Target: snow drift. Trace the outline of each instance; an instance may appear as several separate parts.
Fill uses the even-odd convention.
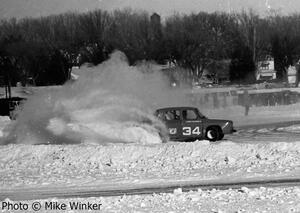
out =
[[[152,115],[156,107],[179,103],[181,93],[170,90],[169,85],[161,73],[151,69],[151,66],[143,66],[137,67],[129,66],[125,55],[120,52],[114,52],[109,60],[96,67],[91,68],[85,67],[79,69],[79,79],[74,82],[69,82],[64,86],[46,90],[35,95],[29,98],[19,115],[18,119],[11,131],[6,143],[21,143],[32,144],[79,143],[83,142],[96,143],[109,143],[113,142],[138,143],[146,144],[151,143],[161,143],[167,136],[164,125]]]
[[[0,146],[0,190],[11,188],[51,186],[51,187],[89,185],[94,186],[98,184],[121,186],[117,184],[127,184],[126,186],[145,183],[169,184],[175,181],[201,181],[216,180],[229,181],[251,178],[279,178],[298,177],[300,169],[300,142],[276,142],[252,144],[248,143],[236,143],[232,141],[226,141],[216,144],[205,141],[197,141],[193,143],[169,143],[149,145],[133,144],[109,144],[105,146],[88,144],[58,145],[35,145],[13,144],[5,146]]]

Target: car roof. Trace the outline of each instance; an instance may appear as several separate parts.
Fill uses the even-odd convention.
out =
[[[192,107],[183,106],[179,107],[170,107],[160,108],[155,111],[162,111],[175,110],[179,110],[190,109],[194,110],[194,109],[198,110],[197,109],[196,107]]]

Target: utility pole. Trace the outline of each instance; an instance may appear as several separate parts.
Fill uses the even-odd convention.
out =
[[[254,24],[253,29],[253,61],[255,65],[256,63],[256,27]]]
[[[1,110],[0,114],[3,115],[10,115],[11,107],[12,109],[11,102],[11,90],[10,75],[9,70],[10,72],[10,61],[9,57],[5,56],[4,56],[0,58],[1,68],[1,77],[2,81],[1,83],[5,90],[5,98],[1,98],[1,107],[0,105]]]
[[[9,64],[8,61],[9,63],[9,58],[5,56],[4,59],[4,71],[3,69],[4,76],[5,92],[5,96],[8,101],[11,100],[11,85],[10,81],[9,68],[8,69]]]

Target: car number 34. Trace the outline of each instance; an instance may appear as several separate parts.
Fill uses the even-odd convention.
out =
[[[196,127],[192,129],[192,127],[183,127],[182,130],[182,134],[186,136],[191,135],[201,135],[201,131],[199,126]]]

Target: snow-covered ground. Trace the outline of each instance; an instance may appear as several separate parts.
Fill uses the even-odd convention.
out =
[[[224,141],[218,144],[213,144],[206,141],[199,141],[192,143],[172,143],[153,145],[122,144],[96,145],[8,145],[0,147],[0,192],[22,189],[50,189],[63,190],[68,186],[72,188],[96,186],[101,189],[119,189],[128,187],[155,186],[161,186],[179,183],[205,183],[221,181],[261,180],[271,178],[298,178],[300,173],[300,142],[286,143],[279,143],[247,144]],[[179,188],[170,194],[160,194],[108,197],[60,199],[52,198],[44,200],[38,200],[42,205],[42,211],[46,202],[66,203],[68,212],[82,212],[82,210],[74,211],[70,209],[69,202],[79,202],[83,204],[101,204],[101,212],[300,212],[300,187],[276,188],[263,188],[249,189],[244,187],[236,190],[219,190],[184,192]],[[280,129],[286,131],[294,131],[300,127],[294,126]],[[20,201],[29,205],[29,209],[34,201],[25,201]],[[14,203],[6,198],[5,202]],[[1,212],[7,212],[5,208]],[[54,212],[48,208],[49,212]]]
[[[4,192],[22,189],[49,189],[59,187],[87,187],[96,186],[102,189],[117,189],[129,187],[160,186],[182,183],[205,183],[221,181],[261,180],[271,178],[298,178],[300,173],[300,134],[300,124],[286,127],[270,128],[259,128],[241,129],[236,134],[225,136],[225,140],[217,143],[211,143],[207,141],[198,141],[191,143],[170,142],[165,144],[151,144],[147,145],[137,144],[110,143],[106,144],[41,145],[11,144],[0,147],[0,191]],[[289,212],[300,210],[297,201],[300,188],[293,188],[225,190],[204,191],[185,193],[165,194],[103,198],[77,199],[82,202],[101,202],[103,212],[153,211],[164,212],[202,211],[217,212],[250,212]],[[267,108],[252,108],[252,114],[245,119],[243,115],[243,107],[238,114],[240,120],[256,117],[258,123],[268,123],[296,119],[299,112],[298,110],[299,104],[281,107]],[[1,117],[0,125],[2,138],[6,135],[12,122],[6,117]],[[223,114],[219,111],[214,110],[215,115]],[[64,203],[70,200],[57,200]],[[277,119],[270,115],[277,115]]]
[[[80,77],[78,81],[60,88],[50,89],[32,97],[26,103],[17,121],[11,121],[5,117],[0,118],[0,187],[0,193],[29,190],[57,190],[63,192],[68,188],[96,187],[104,190],[140,187],[154,187],[193,183],[233,182],[238,181],[290,178],[299,178],[300,170],[300,124],[284,127],[270,127],[256,126],[245,128],[240,127],[252,124],[262,124],[295,120],[300,120],[300,104],[269,107],[252,107],[248,117],[244,116],[244,108],[237,106],[220,109],[203,109],[199,106],[201,112],[210,118],[221,118],[233,120],[239,131],[233,135],[228,135],[220,142],[214,143],[204,140],[191,143],[168,142],[162,143],[158,130],[163,128],[161,123],[153,114],[153,110],[160,106],[185,103],[185,94],[180,94],[169,91],[163,94],[165,83],[155,76],[146,76],[124,62],[122,54],[117,53],[117,57],[110,60],[92,70],[85,70],[86,76]],[[136,211],[153,212],[187,212],[191,211],[226,212],[294,212],[300,211],[298,202],[300,189],[296,187],[287,188],[224,190],[203,191],[184,193],[177,189],[173,194],[163,194],[102,198],[77,199],[83,202],[89,201],[101,203],[104,212],[132,212]],[[68,200],[59,200],[60,203]]]
[[[167,185],[173,183],[183,183],[189,181],[228,181],[245,179],[279,177],[297,177],[300,173],[300,142],[283,142],[255,144],[247,144],[224,141],[218,144],[213,144],[207,141],[199,141],[192,143],[170,143],[154,145],[123,144],[93,145],[82,144],[76,145],[8,145],[0,147],[0,189],[5,189],[41,187],[50,187],[82,185],[97,185],[102,186],[112,183],[117,187],[122,184],[129,186],[151,184]]]
[[[260,180],[271,178],[298,178],[300,173],[300,155],[299,124],[286,127],[270,128],[258,128],[242,129],[234,135],[225,136],[225,140],[218,143],[211,143],[207,141],[198,141],[191,143],[170,142],[165,144],[151,144],[147,145],[114,143],[102,144],[44,145],[12,144],[0,146],[0,192],[24,189],[49,189],[59,187],[89,187],[96,186],[102,189],[117,189],[129,187],[160,186],[182,183],[206,183],[220,181]],[[182,193],[178,190],[171,194],[136,195],[132,196],[60,200],[51,198],[50,201],[65,202],[74,201],[96,203],[101,203],[101,211],[106,212],[200,212],[298,212],[300,207],[298,202],[300,189],[296,187],[288,188],[269,188],[230,190],[221,191],[217,190]],[[280,114],[276,122],[285,120],[291,113],[286,112],[287,107],[294,114],[298,113],[298,104],[289,106],[273,108],[275,111],[252,108],[252,116],[260,117],[262,123],[273,122],[273,118],[268,119],[270,114],[276,112]],[[4,116],[1,120],[1,135],[7,135],[5,128],[12,123]],[[244,116],[240,115],[241,121]],[[42,199],[42,203],[47,201]],[[24,201],[29,203],[34,201]]]
[[[218,190],[202,191],[200,188],[198,191],[182,192],[181,188],[174,190],[174,193],[168,193],[145,195],[123,196],[110,197],[88,198],[56,199],[52,199],[33,201],[20,201],[24,204],[28,204],[28,210],[32,210],[32,206],[33,202],[39,202],[41,205],[41,210],[44,212],[53,212],[53,210],[45,210],[45,204],[66,204],[66,212],[87,212],[87,207],[82,210],[74,209],[74,204],[97,205],[95,206],[98,211],[90,211],[93,212],[161,212],[176,213],[187,212],[191,213],[202,212],[222,213],[229,212],[233,213],[248,212],[255,212],[260,213],[264,212],[289,213],[300,212],[300,187],[276,188],[264,188],[264,187],[252,189],[242,187],[241,189],[233,190]],[[10,203],[14,203],[13,201],[7,199],[5,202]],[[5,209],[1,212],[7,212]],[[73,209],[71,209],[71,205],[73,205]],[[19,201],[15,203],[20,203]]]

